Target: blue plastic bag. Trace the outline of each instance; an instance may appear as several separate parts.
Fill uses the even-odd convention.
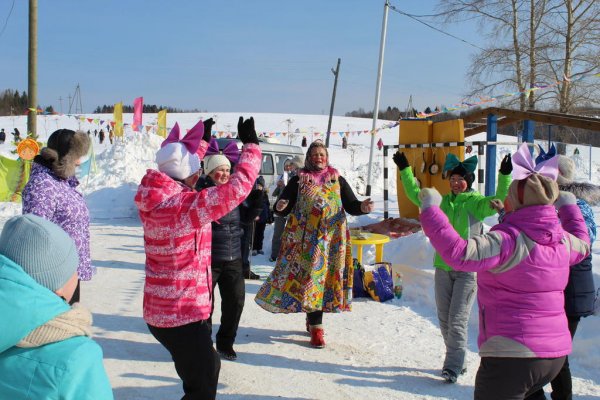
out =
[[[370,268],[365,268],[363,280],[365,289],[373,299],[380,302],[384,302],[394,298],[394,285],[391,270],[391,263],[383,262],[372,265]]]

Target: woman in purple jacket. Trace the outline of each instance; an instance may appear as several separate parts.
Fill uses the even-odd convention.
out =
[[[425,233],[444,260],[456,270],[477,272],[479,316],[479,333],[478,342],[481,361],[476,377],[474,398],[489,400],[535,399],[535,392],[553,379],[558,373],[571,349],[571,340],[564,308],[563,291],[567,283],[570,266],[579,262],[589,253],[590,245],[586,226],[573,194],[558,191],[556,157],[534,167],[526,144],[513,157],[513,179],[506,202],[507,213],[502,222],[491,229],[488,233],[465,240],[457,234],[440,208],[441,196],[435,189],[422,189],[420,196],[422,205],[420,220]]]
[[[29,180],[22,193],[23,214],[31,213],[44,218],[60,226],[75,242],[79,257],[78,274],[79,280],[89,281],[94,272],[91,262],[90,250],[89,211],[82,194],[75,189],[80,184],[75,176],[76,168],[81,164],[81,160],[88,152],[90,141],[87,133],[65,129],[59,129],[51,134],[47,144],[35,158],[31,171]],[[80,283],[79,281],[76,290],[70,302],[72,304],[80,300]]]

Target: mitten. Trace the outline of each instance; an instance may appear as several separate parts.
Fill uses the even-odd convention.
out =
[[[432,206],[438,206],[441,204],[442,198],[441,194],[437,190],[433,188],[425,188],[421,189],[418,197],[421,202],[421,209],[424,210]]]
[[[557,199],[554,204],[555,207],[558,211],[562,206],[572,204],[570,205],[576,204],[577,200],[574,194],[564,191],[560,191]]]
[[[512,155],[508,154],[502,159],[499,171],[502,175],[510,175],[513,169],[511,156]]]
[[[409,164],[407,159],[403,152],[396,152],[393,156],[393,160],[394,162],[397,166],[400,171],[404,170],[405,168],[409,167]]]
[[[210,142],[212,130],[212,126],[214,125],[214,120],[211,118],[208,119],[203,121],[204,129],[203,140],[206,142]]]
[[[253,117],[249,118],[244,121],[241,115],[238,122],[238,136],[244,145],[245,144],[250,143],[259,144],[258,138],[255,130],[254,121]]]

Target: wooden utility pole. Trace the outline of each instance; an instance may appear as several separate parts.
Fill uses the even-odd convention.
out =
[[[326,141],[325,145],[328,149],[329,145],[330,134],[332,121],[332,116],[334,108],[335,99],[336,95],[336,91],[339,73],[341,59],[339,58],[338,57],[337,66],[335,70],[331,69],[331,70],[335,77],[332,98],[331,105],[330,109],[328,125],[326,137]]]
[[[37,8],[37,0],[29,0],[29,36],[28,59],[28,103],[27,134],[31,134],[35,137],[37,134]]]

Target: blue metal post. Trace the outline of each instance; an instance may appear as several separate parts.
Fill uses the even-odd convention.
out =
[[[552,125],[549,125],[548,128],[548,151],[550,150],[552,139]]]
[[[488,144],[486,160],[485,181],[485,195],[488,196],[495,194],[496,178],[496,144]],[[489,114],[487,118],[487,141],[495,143],[497,140],[497,116],[493,114]]]
[[[531,143],[535,143],[534,142],[535,122],[530,120],[527,120],[523,121],[523,131],[522,136],[523,142]],[[529,148],[531,155],[533,155],[533,148],[531,145]]]

